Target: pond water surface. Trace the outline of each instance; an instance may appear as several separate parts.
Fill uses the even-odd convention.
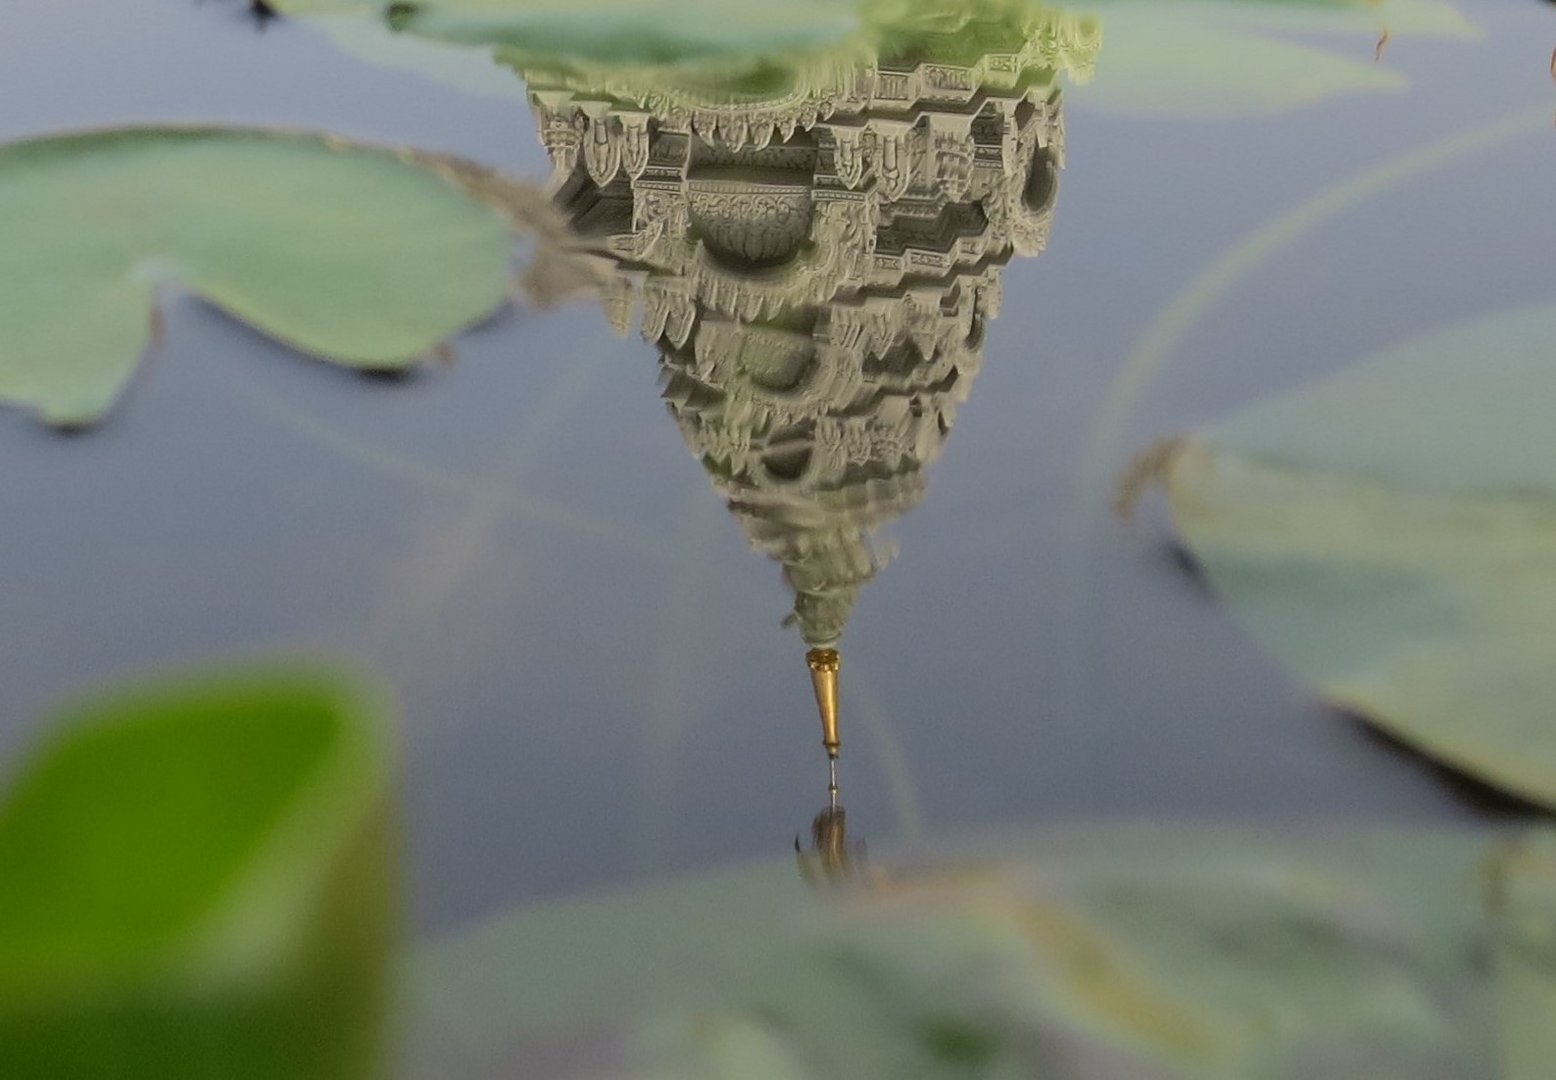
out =
[[[440,927],[532,898],[785,850],[826,797],[804,642],[781,622],[794,601],[774,564],[752,551],[664,406],[656,348],[615,334],[597,304],[504,314],[458,339],[456,364],[397,379],[366,378],[302,359],[200,303],[181,298],[167,307],[166,339],[108,422],[87,434],[58,436],[19,412],[0,414],[0,598],[0,759],[14,756],[62,694],[115,676],[248,655],[328,651],[389,680],[403,709],[417,908],[423,926]],[[984,326],[981,369],[916,507],[889,526],[899,556],[862,588],[844,638],[842,783],[852,829],[874,842],[997,825],[1118,817],[1439,822],[1502,812],[1314,700],[1248,639],[1184,563],[1156,504],[1125,525],[1109,513],[1110,480],[1141,447],[1435,326],[1550,296],[1556,218],[1549,201],[1556,131],[1494,138],[1351,201],[1251,262],[1186,325],[1134,394],[1131,356],[1165,309],[1230,250],[1293,209],[1414,150],[1556,106],[1548,59],[1556,28],[1549,7],[1524,0],[1479,0],[1479,41],[1394,40],[1385,63],[1410,81],[1406,92],[1331,97],[1299,108],[1217,120],[1125,116],[1067,98],[1067,156],[1046,250],[1003,269],[1003,309]],[[312,27],[276,21],[259,33],[233,3],[10,0],[0,44],[0,138],[130,122],[201,120],[298,126],[453,152],[541,179],[551,168],[523,93],[477,96],[344,57]],[[1372,44],[1328,43],[1370,59]],[[1105,37],[1096,82],[1108,79]]]

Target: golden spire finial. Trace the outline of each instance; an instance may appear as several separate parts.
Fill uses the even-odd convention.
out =
[[[810,671],[822,727],[823,743],[829,762],[829,795],[835,806],[837,796],[836,764],[841,745],[839,725],[839,682],[840,656],[835,648],[812,648],[807,654],[807,661]]]

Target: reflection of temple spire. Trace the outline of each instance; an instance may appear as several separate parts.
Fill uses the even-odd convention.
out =
[[[1057,79],[1088,74],[1098,43],[1093,23],[1004,0],[967,0],[945,5],[872,0],[878,40],[721,82],[708,73],[593,70],[528,74],[532,103],[556,171],[556,198],[588,246],[618,268],[607,302],[613,325],[625,325],[640,304],[643,334],[660,352],[665,400],[685,439],[754,546],[778,562],[793,596],[792,621],[806,642],[829,761],[838,754],[837,648],[860,592],[893,554],[877,533],[923,498],[925,468],[938,457],[981,364],[984,324],[998,313],[1001,268],[1015,254],[1036,255],[1046,244],[1065,143]]]
[[[801,877],[810,885],[843,885],[853,881],[857,872],[854,856],[847,839],[846,813],[834,798],[813,820],[810,831],[811,839],[809,850],[803,849],[797,837],[794,845]]]

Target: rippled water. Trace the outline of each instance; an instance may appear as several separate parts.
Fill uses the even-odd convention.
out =
[[[613,333],[596,305],[503,315],[459,340],[456,366],[389,381],[310,364],[199,303],[180,299],[168,311],[166,340],[120,410],[90,435],[56,436],[17,412],[0,416],[0,598],[0,755],[12,755],[63,692],[113,675],[261,652],[332,651],[387,676],[402,701],[419,913],[438,926],[531,897],[785,849],[824,798],[825,777],[802,641],[779,623],[793,602],[774,565],[751,551],[661,401],[656,348]],[[1556,24],[1539,3],[1484,0],[1472,10],[1484,40],[1393,42],[1386,62],[1411,80],[1407,93],[1342,97],[1292,111],[1219,122],[1125,118],[1067,101],[1068,155],[1047,250],[1003,270],[1004,310],[985,327],[982,369],[917,507],[890,527],[901,555],[863,588],[845,637],[843,785],[852,827],[874,841],[1007,823],[1120,816],[1436,821],[1501,811],[1310,699],[1209,600],[1154,507],[1127,526],[1108,514],[1111,477],[1144,445],[1438,324],[1548,297],[1556,222],[1547,198],[1556,134],[1526,121],[1504,138],[1493,125],[1556,108],[1548,57]],[[259,33],[231,4],[10,1],[0,45],[0,138],[134,121],[197,119],[312,127],[458,153],[541,178],[550,168],[523,95],[477,97],[342,57],[314,30],[279,22]],[[1445,146],[1440,164],[1371,185],[1419,147]],[[1272,226],[1230,275],[1213,277],[1219,259]],[[1157,355],[1148,347],[1172,310],[1191,315]]]

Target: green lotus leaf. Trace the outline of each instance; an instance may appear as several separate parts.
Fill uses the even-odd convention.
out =
[[[526,102],[528,95],[524,85],[511,68],[495,57],[496,47],[463,45],[395,31],[381,18],[349,14],[321,14],[308,19],[340,52],[377,67],[409,73],[472,96]]]
[[[1556,306],[1517,310],[1453,327],[1385,352],[1316,385],[1261,403],[1183,441],[1163,468],[1176,525],[1222,599],[1260,641],[1315,691],[1459,770],[1525,798],[1556,807],[1556,667],[1549,658],[1556,631],[1556,433],[1548,414],[1556,389],[1549,348],[1556,337]]]
[[[135,128],[39,138],[0,146],[0,220],[7,222],[0,269],[0,401],[30,406],[54,423],[77,424],[99,419],[120,395],[153,334],[153,305],[159,288],[175,283],[302,351],[342,364],[376,368],[405,366],[501,305],[510,287],[511,223],[499,209],[469,194],[471,166],[351,144],[331,137],[247,130]]]
[[[1477,31],[1452,5],[1438,0],[1208,0],[1168,5],[1147,0],[1085,0],[1076,8],[1101,17],[1107,44],[1099,60],[1096,81],[1075,95],[1077,103],[1107,111],[1149,116],[1216,118],[1260,114],[1300,107],[1345,94],[1401,91],[1407,84],[1402,75],[1374,59],[1374,47],[1388,37],[1464,38]],[[1346,55],[1272,35],[1283,32],[1352,35],[1357,45]]]
[[[1357,35],[1358,40],[1376,39],[1385,29],[1391,38],[1426,38],[1442,40],[1466,40],[1481,37],[1481,30],[1450,0],[1189,0],[1206,9],[1212,8],[1225,23],[1265,29],[1315,34]],[[1111,3],[1115,0],[1090,0],[1094,3]]]
[[[388,963],[396,921],[389,807],[392,759],[375,715],[355,692],[324,676],[279,672],[146,688],[81,706],[60,716],[53,735],[13,780],[0,809],[0,1074],[11,1080],[105,1076],[125,1080],[275,1080],[362,1080],[379,1074],[384,1058]]]
[[[531,55],[638,64],[661,64],[731,58],[835,44],[859,28],[857,6],[837,0],[792,0],[783,4],[765,4],[749,0],[665,0],[651,4],[635,0],[417,0],[408,4],[357,0],[272,0],[272,7],[286,15],[353,14],[381,17],[402,31],[452,42],[510,47]]]
[[[1103,18],[1106,46],[1099,58],[1096,79],[1077,96],[1078,103],[1102,110],[1149,116],[1220,118],[1277,111],[1304,106],[1338,95],[1363,92],[1393,92],[1405,89],[1405,77],[1387,68],[1337,55],[1325,50],[1211,24],[1187,21],[1160,7],[1123,18],[1107,13]]]
[[[1549,1075],[1552,1061],[1556,1061],[1556,1032],[1551,1019],[1556,1016],[1556,907],[1556,838],[1546,831],[1523,838],[1503,851],[1493,871],[1493,900],[1499,920],[1495,951],[1498,979],[1498,1014],[1502,1039],[1502,1076],[1507,1080],[1540,1080]]]
[[[1487,909],[1485,842],[1465,834],[1388,831],[1272,836],[1212,829],[1111,826],[1062,830],[917,863],[915,869],[866,868],[849,887],[807,895],[793,866],[765,866],[579,901],[552,902],[494,920],[427,947],[415,964],[417,1076],[600,1076],[769,1080],[923,1077],[1170,1077],[1200,1080],[1302,1080],[1319,1075],[1398,1080],[1478,1080],[1497,1075],[1499,1002],[1512,993],[1530,1016],[1556,985],[1552,972],[1527,968],[1528,982],[1500,991],[1486,956],[1496,948],[1507,915]],[[1505,866],[1520,883],[1556,874],[1556,853],[1545,839]],[[1556,900],[1520,884],[1525,921],[1533,928],[1556,926]]]

